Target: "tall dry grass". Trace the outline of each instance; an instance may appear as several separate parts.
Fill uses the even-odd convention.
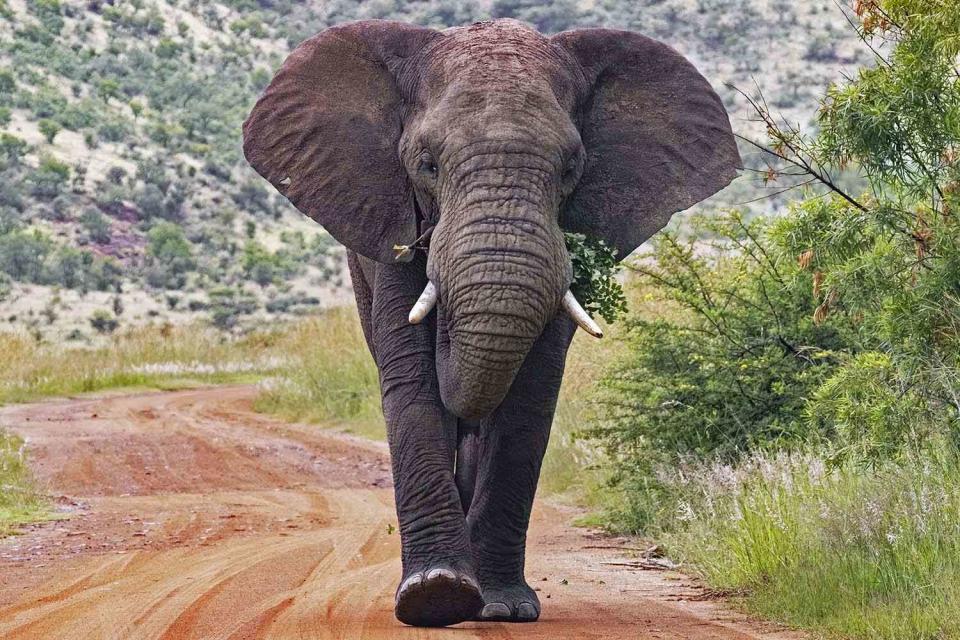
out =
[[[0,538],[15,532],[19,525],[43,519],[49,513],[47,500],[33,485],[26,463],[26,456],[23,440],[0,429]]]
[[[943,640],[960,638],[960,464],[952,454],[940,457],[925,455],[870,468],[848,464],[832,468],[818,452],[790,453],[757,454],[736,466],[698,462],[662,472],[659,482],[671,488],[676,496],[672,519],[661,523],[665,530],[662,537],[673,555],[701,573],[711,586],[740,597],[748,608],[764,616],[818,631],[823,637],[871,640]]]
[[[256,405],[256,409],[294,420],[332,424],[363,436],[384,439],[385,431],[380,405],[378,374],[363,337],[356,310],[351,307],[328,310],[321,316],[304,320],[275,334],[272,349],[286,360],[283,367],[260,383],[260,392]]]
[[[4,367],[0,372],[0,404],[24,402],[46,397],[92,392],[106,389],[173,386],[194,383],[217,383],[249,380],[270,373],[283,366],[283,356],[272,350],[269,332],[240,339],[232,338],[213,329],[200,326],[178,327],[148,327],[131,330],[110,338],[109,342],[95,347],[78,347],[38,343],[26,333],[0,333],[0,353],[4,354]]]

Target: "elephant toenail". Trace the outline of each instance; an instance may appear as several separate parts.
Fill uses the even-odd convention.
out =
[[[533,604],[528,602],[523,602],[518,605],[517,615],[518,619],[525,620],[534,620],[538,618],[538,612]]]
[[[452,582],[456,582],[456,575],[452,570],[441,568],[437,568],[428,572],[426,578],[428,581],[441,580]]]
[[[417,589],[423,587],[424,578],[423,574],[418,572],[407,578],[401,585],[398,591],[402,593],[412,589]]]
[[[484,606],[480,614],[480,618],[503,619],[509,618],[511,615],[510,609],[505,603],[491,603]]]
[[[475,590],[480,591],[480,588],[477,582],[473,579],[465,575],[460,577],[460,581],[461,585]]]

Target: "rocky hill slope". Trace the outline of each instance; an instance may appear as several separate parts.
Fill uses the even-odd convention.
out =
[[[527,20],[546,32],[595,25],[634,29],[668,42],[695,60],[729,104],[737,131],[758,135],[745,104],[724,82],[752,90],[756,80],[786,117],[805,125],[815,110],[814,97],[841,72],[867,60],[833,0],[656,0],[534,1],[396,0],[297,2],[290,0],[129,0],[0,0],[0,317],[45,339],[89,340],[124,325],[185,322],[202,318],[227,329],[304,313],[345,299],[349,293],[341,251],[321,229],[301,216],[244,165],[238,126],[286,53],[301,40],[327,25],[358,18],[394,18],[440,27],[505,15]],[[762,196],[763,186],[746,176],[717,198],[719,204],[733,205]]]

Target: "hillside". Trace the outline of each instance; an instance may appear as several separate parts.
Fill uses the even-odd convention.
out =
[[[256,97],[291,47],[320,28],[348,19],[394,18],[440,27],[499,16],[519,17],[548,32],[595,25],[634,29],[666,41],[694,59],[729,104],[737,131],[759,136],[745,105],[724,82],[751,89],[757,81],[785,116],[806,126],[825,85],[865,59],[853,32],[831,0],[797,3],[780,0],[598,0],[594,2],[505,0],[474,4],[463,0],[294,2],[290,0],[228,0],[218,3],[189,0],[0,0],[0,314],[10,325],[29,329],[39,340],[68,338],[85,342],[123,326],[150,323],[179,323],[202,318],[228,330],[303,313],[346,299],[349,293],[341,251],[321,229],[299,214],[246,166],[240,153],[239,126]],[[716,199],[722,206],[743,203],[763,195],[765,189],[747,175]],[[772,207],[773,200],[753,207]]]

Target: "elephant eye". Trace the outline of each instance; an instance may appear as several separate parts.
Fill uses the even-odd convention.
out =
[[[428,152],[421,153],[419,160],[418,171],[432,178],[436,178],[438,174],[438,167],[432,155]]]

